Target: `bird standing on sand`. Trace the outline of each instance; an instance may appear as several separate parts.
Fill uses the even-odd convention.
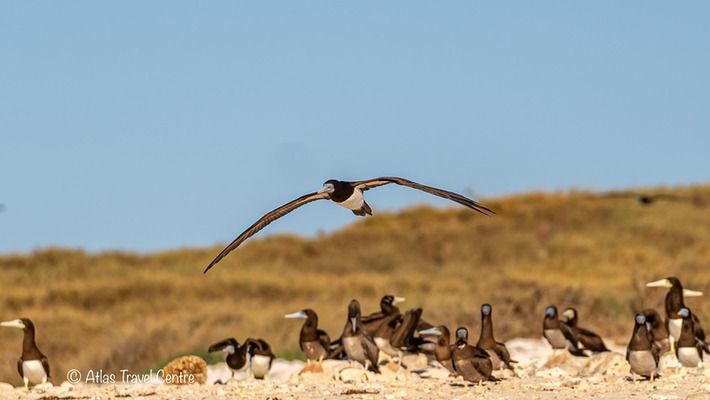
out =
[[[251,371],[254,378],[259,379],[265,379],[270,371],[272,363],[275,357],[269,344],[264,339],[251,339],[246,339],[249,344],[249,348]]]
[[[344,327],[342,337],[342,346],[349,359],[358,362],[367,368],[375,372],[379,372],[378,361],[379,350],[372,337],[365,331],[361,321],[361,310],[359,302],[353,299],[348,306],[348,319]]]
[[[680,281],[677,277],[670,277],[647,283],[646,287],[659,287],[670,288],[665,298],[666,323],[670,336],[670,341],[671,351],[675,351],[675,343],[679,340],[682,324],[682,319],[678,313],[681,309],[685,307],[684,301],[684,297],[695,297],[702,296],[702,292],[686,289],[684,289]],[[703,331],[697,315],[693,314],[692,317],[699,330]],[[703,342],[704,340],[704,332],[703,334]]]
[[[567,308],[562,315],[567,319],[562,322],[569,327],[576,338],[585,348],[593,352],[605,352],[609,351],[602,339],[599,335],[587,329],[578,326],[578,314],[576,308]]]
[[[710,350],[704,340],[705,336],[701,327],[699,331],[692,317],[692,313],[687,307],[683,307],[678,313],[682,320],[681,332],[675,350],[677,359],[683,366],[690,367],[698,367],[702,366],[703,360],[703,353],[704,351],[710,354]]]
[[[372,208],[365,202],[363,192],[376,187],[394,183],[423,191],[436,196],[451,200],[486,215],[495,213],[493,211],[479,203],[459,194],[444,190],[424,185],[400,177],[383,177],[366,180],[350,182],[331,179],[325,182],[322,188],[316,192],[304,195],[266,214],[243,232],[214,258],[204,271],[205,273],[229,253],[236,248],[243,242],[277,219],[308,203],[318,200],[329,199],[337,204],[349,209],[357,216],[372,215]]]
[[[232,378],[235,372],[242,372],[247,370],[249,366],[249,343],[247,342],[241,345],[239,343],[235,338],[229,338],[220,341],[209,346],[208,351],[209,353],[221,351],[227,354],[226,358],[226,362],[232,372]]]
[[[513,370],[512,363],[516,362],[511,359],[510,355],[504,343],[496,341],[493,333],[492,308],[490,304],[483,304],[481,307],[481,332],[477,343],[477,347],[481,348],[487,352],[491,359],[493,370],[498,370],[504,367]]]
[[[492,375],[493,366],[489,354],[484,350],[476,346],[468,345],[468,330],[464,327],[459,327],[456,331],[456,343],[452,353],[453,364],[456,371],[466,381],[475,383],[479,383],[490,380],[496,380]]]
[[[316,361],[320,362],[324,359],[329,358],[330,348],[331,343],[329,335],[323,330],[318,328],[318,316],[314,310],[310,309],[305,309],[289,314],[285,315],[285,318],[298,319],[305,319],[299,335],[299,346],[304,353],[308,361]]]
[[[557,350],[566,348],[572,354],[576,356],[586,357],[587,355],[578,346],[578,342],[570,328],[559,320],[556,306],[548,306],[545,311],[545,314],[543,322],[543,335],[551,345],[553,349]]]
[[[458,374],[453,364],[453,358],[452,356],[454,348],[450,343],[450,333],[447,327],[443,325],[430,328],[425,330],[419,331],[419,335],[433,335],[438,336],[434,350],[434,354],[437,361],[454,375],[458,375]]]
[[[653,381],[657,373],[660,356],[660,349],[654,342],[647,329],[646,320],[645,316],[640,313],[635,315],[635,323],[632,335],[629,343],[627,347],[626,360],[629,362],[633,380],[636,381],[636,375],[648,377]]]
[[[24,335],[23,340],[22,353],[17,363],[17,370],[23,380],[25,389],[28,389],[30,384],[34,385],[46,383],[50,375],[50,368],[47,357],[38,349],[35,340],[35,328],[33,323],[30,319],[24,318],[9,321],[1,322],[0,326],[21,329]]]

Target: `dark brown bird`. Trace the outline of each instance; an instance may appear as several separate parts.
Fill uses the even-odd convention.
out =
[[[645,315],[638,313],[635,317],[635,324],[631,338],[627,347],[626,358],[630,365],[633,380],[636,381],[636,375],[639,375],[650,378],[653,382],[658,370],[658,364],[660,357],[660,349],[654,342],[647,328]]]
[[[325,182],[323,186],[319,191],[302,196],[266,214],[244,231],[221,252],[215,258],[205,269],[205,273],[230,252],[235,249],[243,242],[277,219],[308,203],[318,200],[329,199],[339,205],[351,210],[356,216],[372,215],[372,209],[364,200],[363,192],[373,188],[389,184],[396,184],[420,190],[436,196],[451,200],[483,214],[495,214],[492,210],[460,194],[424,185],[400,177],[382,177],[366,180],[350,182],[331,179]]]
[[[380,311],[362,317],[362,322],[366,331],[372,335],[376,332],[385,321],[391,321],[393,317],[398,318],[402,315],[399,309],[396,305],[405,301],[405,298],[391,295],[384,295],[380,302]]]
[[[490,356],[492,363],[492,369],[497,370],[501,369],[504,367],[513,370],[512,363],[516,362],[510,359],[511,357],[504,343],[495,341],[493,332],[492,309],[491,305],[487,304],[483,304],[481,307],[481,333],[476,346],[486,351]]]
[[[599,335],[587,329],[578,326],[578,314],[575,308],[567,308],[563,313],[563,317],[567,318],[563,322],[570,328],[574,336],[583,347],[593,352],[604,352],[609,351],[602,339]]]
[[[249,343],[247,342],[241,345],[239,343],[235,338],[227,338],[209,346],[208,351],[209,353],[221,351],[227,355],[225,360],[232,372],[232,378],[235,372],[242,372],[247,370],[249,366]]]
[[[307,360],[320,361],[329,358],[331,349],[330,347],[331,343],[329,335],[323,330],[318,328],[318,316],[314,310],[310,309],[305,309],[300,311],[285,315],[285,318],[300,319],[305,319],[299,335],[299,346],[304,353]]]
[[[686,289],[684,289],[680,281],[677,277],[669,277],[653,282],[647,283],[646,287],[659,287],[670,288],[665,298],[666,323],[669,333],[670,339],[671,351],[675,350],[675,344],[679,340],[682,323],[682,319],[678,313],[681,309],[685,307],[684,300],[685,297],[693,297],[702,296],[702,292]],[[691,314],[697,329],[702,333],[704,339],[704,333],[700,321],[696,315]]]
[[[36,344],[35,337],[35,327],[32,321],[26,317],[14,320],[0,323],[0,326],[19,329],[23,331],[23,342],[21,355],[17,362],[17,370],[23,381],[26,390],[30,384],[34,385],[46,383],[50,376],[50,368],[47,357],[40,351]]]
[[[438,362],[453,374],[457,375],[456,369],[454,368],[452,355],[455,346],[450,343],[450,333],[447,327],[443,325],[430,328],[425,330],[419,331],[419,335],[433,335],[437,336],[434,352],[435,357]]]
[[[585,357],[587,356],[582,349],[578,348],[578,342],[576,338],[569,327],[561,322],[558,317],[557,308],[554,306],[548,306],[545,311],[545,314],[543,322],[543,335],[549,342],[553,349],[557,350],[566,348],[572,355]]]
[[[481,383],[484,381],[493,381],[497,380],[492,375],[492,363],[489,354],[484,350],[468,344],[468,331],[465,327],[461,327],[456,330],[457,341],[452,353],[453,364],[457,373],[462,376],[465,381],[476,383]]]
[[[367,368],[375,372],[379,372],[378,361],[378,356],[379,350],[373,339],[364,329],[361,319],[361,310],[359,302],[353,298],[348,307],[348,319],[345,324],[341,338],[343,348],[349,359],[360,363]]]
[[[269,344],[265,340],[257,338],[257,339],[248,338],[247,342],[249,345],[250,362],[252,375],[257,379],[264,379],[270,370],[273,361],[275,357]]]
[[[671,350],[670,347],[669,334],[667,326],[664,322],[659,313],[654,309],[649,309],[642,310],[641,312],[644,316],[646,320],[647,328],[652,337],[654,342],[659,349],[661,355]]]
[[[704,332],[698,332],[695,325],[690,309],[684,307],[677,313],[682,319],[681,333],[675,349],[675,353],[677,358],[682,365],[688,367],[698,367],[702,365],[703,359],[703,351],[710,353],[707,345],[704,340],[705,338]]]

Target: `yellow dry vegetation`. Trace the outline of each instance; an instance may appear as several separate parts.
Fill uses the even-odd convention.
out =
[[[311,239],[288,235],[263,235],[249,241],[204,276],[201,270],[222,247],[183,249],[144,255],[119,252],[92,254],[78,250],[50,248],[26,254],[0,256],[0,308],[3,320],[29,316],[37,325],[39,346],[50,358],[55,383],[63,382],[67,369],[141,372],[181,354],[203,354],[210,343],[233,335],[240,341],[249,336],[265,338],[279,355],[297,356],[300,321],[285,320],[284,313],[312,307],[320,314],[321,327],[337,338],[344,324],[347,304],[352,297],[360,300],[366,313],[377,308],[380,297],[387,292],[408,298],[403,307],[422,307],[427,322],[469,326],[478,332],[479,306],[486,301],[493,305],[497,339],[504,340],[519,336],[539,337],[543,310],[548,304],[577,307],[581,324],[622,343],[628,340],[634,311],[651,306],[661,310],[665,290],[644,287],[644,282],[678,275],[688,288],[710,293],[710,204],[704,206],[702,199],[710,199],[710,186],[656,188],[648,191],[677,194],[696,201],[664,201],[645,207],[626,197],[600,196],[587,192],[529,193],[484,201],[498,213],[490,218],[460,207],[438,209],[421,206],[361,219],[339,231]],[[21,343],[21,332],[0,328],[0,381],[20,382],[15,369]],[[710,300],[694,297],[686,301],[710,329]]]

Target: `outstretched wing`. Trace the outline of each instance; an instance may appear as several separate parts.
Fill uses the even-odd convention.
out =
[[[353,182],[352,183],[356,188],[364,191],[372,188],[392,183],[417,189],[439,197],[451,200],[486,215],[495,214],[495,212],[483,205],[462,195],[452,192],[428,186],[402,178],[396,177],[381,177],[368,180]]]
[[[315,192],[300,197],[266,214],[244,231],[217,255],[213,261],[204,269],[204,274],[230,252],[235,249],[243,242],[275,220],[308,203],[314,201],[328,198],[328,194]]]

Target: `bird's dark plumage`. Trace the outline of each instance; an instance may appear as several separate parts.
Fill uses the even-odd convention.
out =
[[[490,380],[496,380],[492,375],[492,363],[489,354],[484,350],[476,346],[468,345],[468,329],[461,327],[456,330],[457,341],[454,348],[452,354],[453,365],[457,373],[462,376],[464,380],[471,382],[478,383]]]
[[[27,318],[21,318],[19,319],[0,323],[0,326],[16,328],[23,330],[23,337],[22,352],[20,357],[17,362],[17,369],[19,374],[23,380],[26,388],[31,384],[35,385],[46,382],[51,376],[48,358],[38,349],[35,339],[35,327],[33,322]]]
[[[543,322],[543,335],[554,349],[563,349],[567,348],[570,353],[576,356],[586,357],[587,356],[582,349],[579,348],[577,339],[572,332],[570,328],[559,320],[556,306],[548,306],[545,311],[545,314]]]
[[[365,331],[361,321],[361,310],[359,302],[353,299],[350,303],[348,309],[348,319],[345,324],[341,338],[342,346],[349,359],[356,361],[375,372],[379,372],[378,363],[379,350],[373,338]]]
[[[302,311],[286,315],[287,318],[300,318],[305,319],[299,337],[299,345],[301,349],[305,354],[306,358],[310,360],[320,360],[330,358],[331,344],[329,335],[323,330],[318,328],[318,316],[314,310],[310,309],[304,309]]]
[[[308,203],[318,200],[329,199],[350,209],[357,215],[362,216],[371,214],[372,210],[362,196],[362,192],[380,186],[392,183],[416,189],[453,201],[484,214],[495,214],[492,210],[475,201],[456,193],[428,186],[399,177],[383,177],[372,179],[352,182],[333,180],[326,181],[323,188],[319,191],[302,196],[266,214],[244,231],[217,255],[204,270],[205,273],[229,253],[246,240],[275,220]]]
[[[626,358],[630,365],[631,371],[634,375],[634,380],[636,374],[653,379],[657,372],[660,355],[660,348],[654,343],[651,335],[647,329],[646,320],[644,315],[640,313],[635,315],[635,323],[632,335],[627,347]]]
[[[496,370],[504,368],[513,369],[512,363],[516,363],[512,359],[504,343],[496,341],[493,332],[492,307],[488,304],[483,304],[481,307],[481,332],[476,346],[486,351],[490,355],[493,369]]]
[[[587,329],[578,326],[578,315],[575,308],[568,308],[562,313],[567,319],[563,323],[567,325],[571,329],[572,333],[583,347],[594,352],[604,352],[609,351],[601,337],[597,334]]]

